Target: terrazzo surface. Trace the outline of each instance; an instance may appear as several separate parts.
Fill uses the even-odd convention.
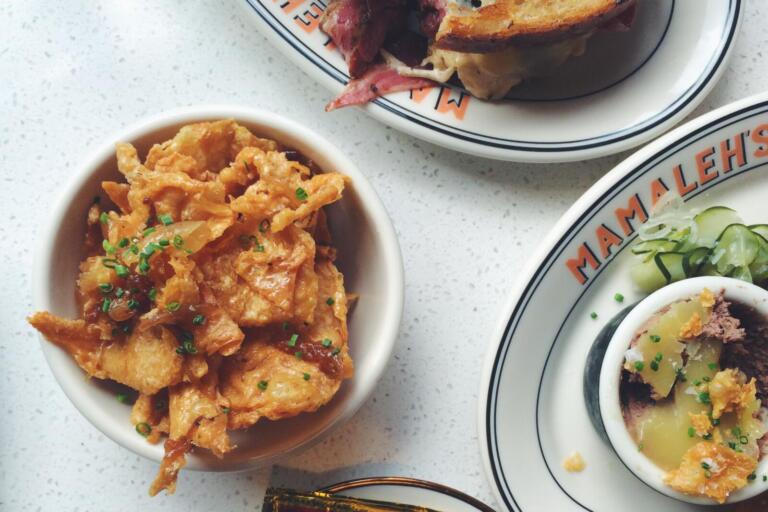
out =
[[[326,114],[322,110],[330,94],[279,55],[232,1],[112,0],[70,0],[66,2],[7,0],[0,3],[0,203],[1,219],[0,354],[5,365],[0,373],[0,406],[5,414],[0,424],[0,505],[1,510],[204,510],[259,511],[265,482],[309,487],[361,476],[385,474],[414,476],[451,485],[492,504],[492,493],[481,464],[477,434],[476,408],[482,363],[501,308],[527,260],[547,230],[586,189],[627,155],[565,165],[525,165],[497,162],[458,154],[403,135],[352,109]],[[146,492],[157,466],[118,446],[90,425],[66,398],[45,363],[37,337],[23,320],[32,310],[30,275],[36,238],[55,197],[86,153],[109,134],[143,117],[169,108],[206,103],[228,103],[267,108],[322,132],[354,160],[376,188],[393,218],[402,247],[407,282],[405,313],[395,354],[376,392],[355,417],[320,444],[283,462],[279,468],[233,474],[184,472],[175,496],[149,499]],[[765,89],[768,75],[764,48],[768,48],[768,3],[750,1],[743,30],[724,78],[691,117]]]

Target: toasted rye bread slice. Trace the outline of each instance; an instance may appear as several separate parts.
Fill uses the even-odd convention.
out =
[[[435,41],[436,47],[463,52],[483,53],[494,52],[513,45],[524,45],[556,42],[588,32],[622,13],[634,4],[636,0],[496,0],[476,9],[459,6],[453,1],[441,23]]]

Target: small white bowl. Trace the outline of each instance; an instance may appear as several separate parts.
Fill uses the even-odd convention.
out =
[[[372,393],[391,356],[401,320],[404,297],[404,280],[401,254],[393,226],[379,198],[365,177],[341,151],[318,134],[295,122],[268,112],[237,106],[207,106],[179,109],[147,119],[110,138],[68,178],[68,184],[43,233],[35,266],[34,311],[48,311],[70,318],[76,318],[75,282],[82,253],[86,212],[94,197],[103,194],[100,184],[103,180],[121,178],[116,169],[114,147],[117,142],[131,142],[143,156],[151,145],[171,138],[181,126],[195,122],[233,118],[258,135],[276,140],[312,159],[321,169],[337,171],[350,177],[352,183],[345,191],[343,199],[328,208],[329,222],[339,255],[338,264],[345,277],[346,288],[360,297],[349,318],[350,349],[355,365],[355,377],[344,383],[334,399],[316,412],[277,422],[262,421],[250,429],[232,432],[236,449],[221,460],[202,450],[189,455],[187,468],[225,471],[240,470],[264,465],[307,445],[351,417]],[[65,351],[42,339],[43,352],[54,374],[67,396],[85,417],[112,440],[138,454],[157,461],[163,457],[163,444],[152,445],[136,433],[129,420],[130,407],[118,402],[110,386],[88,378]]]
[[[718,505],[710,499],[682,494],[667,486],[663,481],[665,472],[639,451],[626,426],[623,418],[619,392],[621,371],[623,366],[624,354],[635,334],[650,317],[665,306],[679,300],[697,295],[707,288],[716,294],[724,289],[725,298],[751,306],[760,313],[768,316],[768,291],[754,285],[736,279],[721,277],[699,277],[676,282],[653,293],[639,303],[624,319],[614,333],[604,357],[600,373],[599,388],[600,415],[611,445],[623,464],[635,475],[655,490],[670,497],[686,502],[699,505]],[[758,479],[731,495],[727,500],[728,504],[746,500],[768,490],[768,483]],[[768,474],[768,455],[759,462],[756,475]]]

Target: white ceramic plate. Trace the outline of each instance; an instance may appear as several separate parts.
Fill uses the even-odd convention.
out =
[[[515,161],[546,162],[580,160],[602,156],[631,148],[666,131],[693,109],[714,85],[724,69],[743,15],[743,0],[641,0],[635,27],[628,33],[599,32],[591,39],[586,55],[573,59],[551,77],[535,81],[513,90],[508,101],[484,102],[470,97],[460,88],[439,86],[414,92],[393,94],[364,107],[367,112],[386,124],[427,141],[464,152],[492,158]],[[239,0],[273,44],[311,76],[330,88],[329,100],[341,91],[349,79],[345,62],[319,28],[319,20],[328,0]]]
[[[475,499],[461,492],[443,485],[416,479],[397,477],[377,477],[350,481],[334,485],[324,489],[322,491],[362,499],[379,500],[430,508],[435,510],[447,512],[495,512],[491,508]]]
[[[642,298],[632,287],[628,274],[631,252],[623,250],[630,244],[644,212],[650,210],[654,190],[683,188],[684,199],[698,206],[723,205],[734,207],[748,223],[768,222],[768,92],[722,108],[673,131],[630,157],[598,182],[563,217],[531,258],[532,264],[504,312],[489,354],[480,399],[480,436],[485,462],[499,501],[507,510],[528,511],[689,511],[697,508],[656,493],[631,474],[593,429],[587,415],[582,384],[585,357],[599,329],[625,306]],[[562,461],[573,451],[581,452],[587,467],[582,473],[569,473],[562,469]],[[623,230],[615,210],[627,208],[634,200],[642,208]],[[728,173],[722,159],[726,139],[730,148],[744,148],[742,160],[734,156]],[[567,263],[581,252],[592,256],[594,265],[572,271]],[[611,230],[623,243],[602,250],[599,236]],[[738,510],[768,510],[768,495],[760,502],[743,505]],[[696,161],[715,161],[715,168],[699,172]],[[613,299],[617,292],[625,295],[623,305]],[[594,321],[589,315],[592,311],[599,315]]]

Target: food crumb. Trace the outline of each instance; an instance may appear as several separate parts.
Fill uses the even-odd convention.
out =
[[[680,332],[680,336],[683,340],[696,338],[697,336],[701,335],[703,329],[702,320],[698,313],[693,313],[690,319],[681,327]]]
[[[586,466],[585,462],[583,458],[579,452],[573,452],[564,460],[562,465],[565,470],[569,472],[580,472],[584,470]]]
[[[712,307],[715,303],[715,297],[712,291],[711,292],[708,288],[704,288],[700,295],[700,302],[703,307],[707,308]]]

